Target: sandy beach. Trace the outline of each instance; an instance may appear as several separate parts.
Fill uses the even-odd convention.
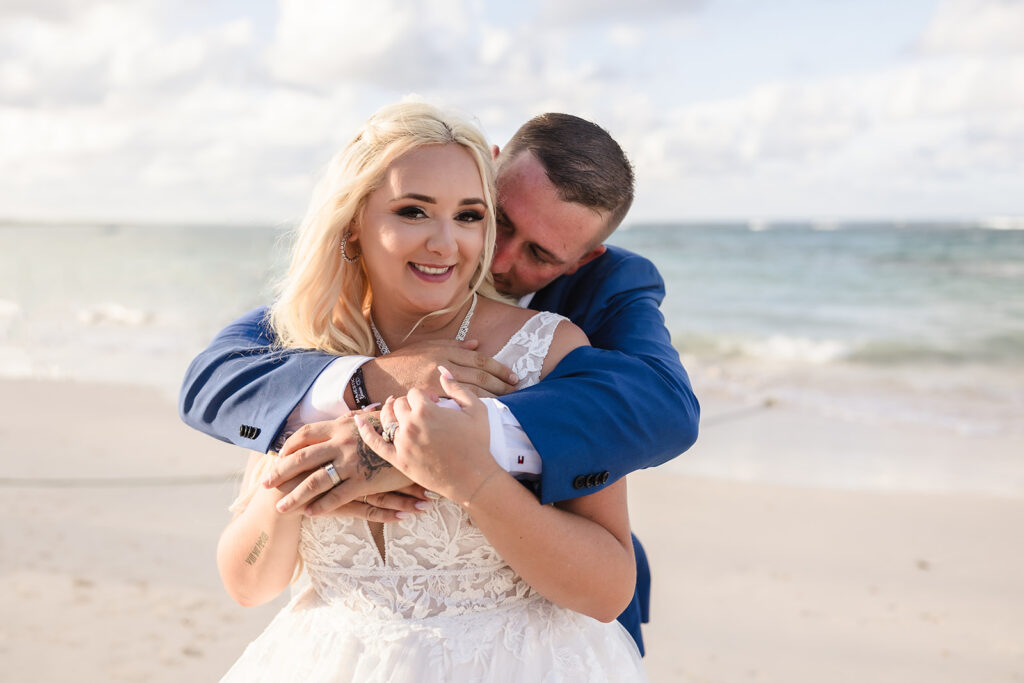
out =
[[[652,622],[645,630],[652,681],[1024,681],[1024,497],[1011,495],[907,489],[898,483],[874,490],[846,490],[686,474],[682,466],[635,473],[629,481],[633,526],[648,550],[654,573]],[[152,389],[59,382],[4,380],[0,382],[0,434],[6,445],[0,477],[5,523],[0,531],[0,656],[6,681],[214,681],[272,617],[282,601],[249,611],[236,605],[223,593],[214,563],[214,550],[246,453],[193,432],[179,422],[172,400]],[[695,464],[729,460],[742,448],[771,454],[794,449],[792,425],[816,425],[801,431],[799,447],[805,454],[823,448],[855,459],[866,447],[877,458],[921,450],[938,440],[950,451],[979,448],[977,440],[905,430],[896,435],[866,427],[842,429],[780,404],[752,419],[709,426],[689,457]],[[989,457],[1024,453],[1020,437],[993,437],[982,444]],[[713,398],[705,402],[705,416],[733,414],[744,407]]]

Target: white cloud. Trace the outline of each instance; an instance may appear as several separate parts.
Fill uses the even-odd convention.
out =
[[[920,48],[927,53],[955,53],[962,52],[988,54],[1024,52],[1024,3],[1019,0],[946,0],[941,5],[919,41]]]
[[[561,18],[547,23],[532,20],[495,25],[479,0],[385,0],[375,3],[281,0],[276,25],[222,11],[212,20],[198,2],[189,6],[207,22],[182,28],[167,18],[181,6],[159,1],[102,3],[69,0],[30,4],[20,0],[0,7],[0,175],[0,216],[24,216],[273,221],[301,214],[315,172],[373,110],[410,92],[476,115],[490,138],[501,145],[526,118],[544,111],[570,111],[607,127],[629,153],[637,168],[640,192],[631,219],[750,215],[926,213],[931,210],[1020,214],[1024,186],[1024,87],[1024,54],[1017,47],[1022,3],[953,1],[942,5],[910,51],[886,66],[807,80],[767,80],[730,96],[680,104],[671,97],[681,73],[664,27],[675,21],[697,21],[713,4],[651,1],[629,8],[623,3],[549,2],[537,11]],[[708,40],[710,32],[692,31],[685,40]]]
[[[380,0],[376,2],[339,2],[335,0],[281,0],[279,21],[274,41],[269,50],[269,60],[273,74],[284,81],[301,84],[326,92],[339,83],[361,82],[383,88],[429,87],[460,76],[476,55],[480,37],[469,29],[475,23],[475,3],[458,0],[421,0],[411,3],[398,0]]]
[[[608,30],[608,39],[610,43],[618,47],[627,48],[632,48],[642,44],[644,36],[644,31],[636,26],[622,23],[614,23]]]
[[[605,21],[646,19],[685,15],[699,10],[707,4],[705,0],[631,0],[627,3],[620,0],[543,0],[539,14],[540,21],[561,25],[598,23]]]
[[[683,211],[692,216],[793,215],[800,210],[821,215],[879,216],[891,212],[922,216],[938,210],[963,214],[1023,211],[1024,190],[1024,89],[1009,85],[1024,82],[1024,54],[971,54],[918,54],[897,65],[872,71],[810,81],[789,81],[762,85],[739,97],[676,108],[641,122],[643,133],[629,136],[642,186],[634,219]],[[967,33],[981,37],[989,23],[982,12],[977,25],[965,25]],[[625,126],[633,115],[629,110],[617,115]]]

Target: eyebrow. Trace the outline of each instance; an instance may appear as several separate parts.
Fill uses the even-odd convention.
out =
[[[405,199],[412,199],[432,204],[437,204],[436,198],[430,196],[413,193],[407,193],[392,200],[393,201],[397,201]],[[483,199],[477,198],[467,198],[460,201],[458,205],[473,205],[477,204],[486,205]]]

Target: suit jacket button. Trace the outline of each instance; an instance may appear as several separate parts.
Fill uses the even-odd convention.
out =
[[[610,477],[610,473],[607,471],[603,471],[599,478],[599,484],[603,485],[608,481]]]
[[[578,475],[573,481],[573,487],[576,489],[581,489],[587,487],[586,478],[584,475]]]
[[[242,424],[239,429],[239,435],[244,438],[251,439],[256,439],[259,435],[261,431],[259,428],[252,426]]]

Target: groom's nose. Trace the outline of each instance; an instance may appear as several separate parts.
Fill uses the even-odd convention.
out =
[[[512,242],[507,236],[503,236],[499,233],[496,237],[494,254],[491,267],[492,274],[499,275],[507,273],[511,268],[513,262],[512,253]]]

